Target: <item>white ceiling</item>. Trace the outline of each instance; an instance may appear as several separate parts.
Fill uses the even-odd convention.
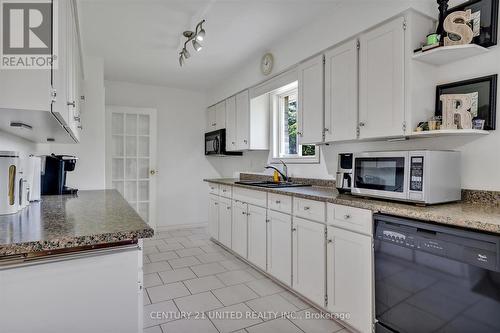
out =
[[[206,90],[215,83],[227,77],[252,57],[258,57],[275,42],[300,28],[326,12],[331,12],[336,6],[337,0],[157,0],[80,0],[79,5],[84,52],[89,55],[104,57],[105,64],[105,78],[109,80],[126,81],[157,85],[164,85],[197,90]],[[207,19],[205,26],[206,32],[203,51],[197,52],[189,46],[191,56],[181,69],[178,62],[179,52],[185,39],[180,37],[184,30],[192,30],[200,19]]]

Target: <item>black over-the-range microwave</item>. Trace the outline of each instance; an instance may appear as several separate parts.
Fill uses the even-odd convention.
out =
[[[232,155],[241,156],[243,152],[237,152],[229,151],[231,152],[226,151],[226,129],[221,129],[211,132],[205,133],[205,155],[216,156],[225,156]]]

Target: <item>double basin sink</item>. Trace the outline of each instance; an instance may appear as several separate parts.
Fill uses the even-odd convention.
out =
[[[280,188],[301,187],[307,187],[312,185],[307,184],[303,184],[291,182],[283,182],[263,181],[238,181],[234,183],[243,185],[260,187],[267,188]]]

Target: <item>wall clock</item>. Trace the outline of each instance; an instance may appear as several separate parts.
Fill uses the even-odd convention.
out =
[[[271,72],[273,68],[274,59],[272,54],[271,53],[267,53],[262,57],[261,62],[261,70],[262,74],[267,75],[269,75]]]

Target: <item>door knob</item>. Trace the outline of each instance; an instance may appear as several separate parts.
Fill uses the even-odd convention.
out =
[[[360,122],[359,125],[359,127],[364,127],[365,125],[365,123],[364,122]]]
[[[150,175],[152,175],[152,176],[156,174],[156,170],[152,169],[150,171]]]

